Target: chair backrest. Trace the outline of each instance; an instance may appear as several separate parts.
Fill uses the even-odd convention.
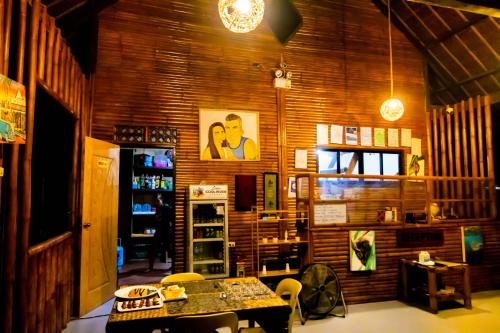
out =
[[[197,281],[203,280],[205,279],[203,275],[197,273],[191,272],[186,272],[184,273],[179,273],[173,274],[166,276],[161,280],[161,284],[173,282]]]
[[[233,312],[222,312],[224,313],[219,313],[207,315],[191,316],[186,316],[175,319],[173,324],[175,333],[213,333],[217,329],[226,327],[230,328],[232,333],[238,333],[238,316]]]
[[[290,278],[286,278],[280,281],[276,289],[276,295],[280,296],[285,293],[290,293],[290,302],[291,312],[289,317],[288,326],[288,332],[291,332],[293,324],[295,314],[295,310],[297,306],[298,302],[298,296],[302,288],[302,284],[298,281],[294,279]]]

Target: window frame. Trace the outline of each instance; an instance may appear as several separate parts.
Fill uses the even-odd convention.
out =
[[[317,149],[316,159],[316,167],[317,173],[322,174],[346,174],[341,172],[340,159],[340,152],[349,153],[356,153],[358,156],[358,171],[357,175],[365,175],[364,158],[364,153],[379,153],[380,176],[384,176],[383,159],[383,154],[396,154],[399,158],[398,175],[405,175],[405,169],[403,164],[404,158],[405,153],[403,149],[393,149],[389,150],[385,149],[371,149],[349,148],[331,148],[323,147]],[[320,168],[319,153],[321,152],[330,152],[337,153],[336,157],[337,161],[336,165],[337,171],[336,173],[329,173],[321,172]]]

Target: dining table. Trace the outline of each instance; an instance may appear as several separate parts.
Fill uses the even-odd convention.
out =
[[[122,300],[118,297],[115,301],[106,326],[106,333],[125,333],[132,332],[136,333],[149,332],[155,329],[170,328],[175,319],[183,316],[211,314],[230,311],[236,313],[239,320],[249,320],[249,322],[257,322],[266,332],[279,333],[288,332],[288,321],[291,310],[289,304],[276,294],[256,277],[241,277],[237,278],[231,278],[195,281],[175,282],[164,284],[149,284],[157,288],[167,288],[175,284],[180,288],[184,288],[188,298],[164,302],[161,308],[123,312],[119,312],[117,304]]]

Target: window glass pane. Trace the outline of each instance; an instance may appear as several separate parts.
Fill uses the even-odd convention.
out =
[[[354,152],[339,152],[340,154],[340,169],[342,174],[359,174],[359,158],[358,153]]]
[[[382,154],[383,164],[383,175],[399,175],[399,166],[400,168],[399,154],[391,153],[384,153]]]
[[[325,173],[336,174],[337,172],[337,152],[335,151],[329,151],[319,150],[318,153],[318,173]]]
[[[371,175],[379,175],[381,174],[380,165],[380,153],[372,153],[364,152],[363,155],[364,170],[364,174]]]

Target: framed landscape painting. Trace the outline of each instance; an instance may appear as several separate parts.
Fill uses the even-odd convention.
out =
[[[199,114],[199,138],[200,160],[237,161],[260,161],[259,133],[259,113],[246,111],[229,110],[200,109]]]

